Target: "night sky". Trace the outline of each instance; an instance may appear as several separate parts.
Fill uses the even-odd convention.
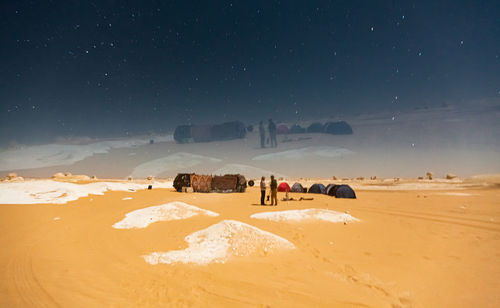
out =
[[[432,107],[456,102],[500,96],[500,6],[497,1],[95,1],[4,1],[0,5],[0,141],[5,144],[11,142],[42,142],[61,136],[115,137],[148,132],[165,132],[180,124],[199,122],[207,123],[238,119],[248,122],[271,117],[291,121],[308,120],[319,117]]]

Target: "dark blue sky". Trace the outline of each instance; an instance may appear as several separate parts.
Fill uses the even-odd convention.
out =
[[[56,136],[76,135],[99,136],[122,136],[126,134],[171,129],[178,124],[198,121],[207,122],[238,119],[249,121],[271,117],[293,121],[341,114],[410,109],[472,99],[498,97],[500,88],[500,11],[497,1],[99,1],[2,1],[0,5],[0,122],[0,138],[2,142],[47,140]]]

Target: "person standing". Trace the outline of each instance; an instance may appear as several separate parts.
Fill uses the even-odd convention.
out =
[[[271,120],[273,119],[269,119],[268,127],[271,143],[271,147],[277,147],[277,140],[276,136],[277,132],[276,130],[277,130],[275,123]]]
[[[264,126],[263,121],[260,121],[259,125],[259,129],[260,137],[261,148],[265,148],[265,130]]]
[[[261,205],[265,205],[265,199],[266,189],[265,176],[261,177],[260,185],[261,197]]]
[[[273,175],[271,175],[271,181],[270,185],[271,193],[271,205],[278,205],[277,192],[277,182]]]

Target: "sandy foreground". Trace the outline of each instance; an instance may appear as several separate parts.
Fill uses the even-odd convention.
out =
[[[323,195],[290,194],[295,198],[312,196],[315,200],[281,202],[277,207],[259,206],[259,190],[254,187],[241,194],[178,193],[171,189],[159,189],[131,191],[109,191],[101,195],[91,195],[66,204],[14,205],[0,205],[0,307],[189,307],[413,307],[499,307],[500,300],[500,189],[498,185],[452,185],[423,190],[415,183],[406,183],[398,189],[377,189],[359,184],[355,185],[358,200],[337,199]],[[260,250],[245,256],[233,256],[223,263],[195,264],[148,264],[143,255],[187,248],[186,236],[224,220],[232,220],[245,223],[278,236],[292,243],[295,249]],[[199,215],[179,220],[159,221],[138,229],[118,229],[111,227],[132,211],[176,201],[183,202],[220,215]],[[250,218],[255,213],[312,208],[333,210],[351,215],[360,220],[343,223],[309,220],[296,222],[274,221]]]

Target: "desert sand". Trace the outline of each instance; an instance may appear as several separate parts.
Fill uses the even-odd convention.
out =
[[[445,181],[435,185],[418,181],[388,184],[381,180],[382,185],[362,184],[368,181],[350,181],[350,185],[356,188],[357,200],[337,199],[323,195],[311,195],[315,200],[280,202],[278,206],[260,206],[258,187],[248,188],[245,193],[222,194],[179,193],[170,188],[130,191],[107,191],[99,195],[91,194],[63,204],[0,204],[0,270],[0,307],[326,307],[498,307],[500,303],[500,190],[498,184],[457,181]],[[250,218],[257,213],[308,209],[307,213],[320,213],[324,210],[334,211],[343,217],[339,222],[316,219],[275,220]],[[148,262],[148,255],[170,252],[164,262]],[[144,219],[151,219],[160,210],[162,219],[144,223]],[[196,261],[206,255],[216,255],[204,264]],[[139,226],[129,222],[135,217],[140,217]],[[290,194],[296,199],[306,194]],[[141,209],[160,205],[164,206],[145,210]],[[173,208],[175,215],[167,216]]]

